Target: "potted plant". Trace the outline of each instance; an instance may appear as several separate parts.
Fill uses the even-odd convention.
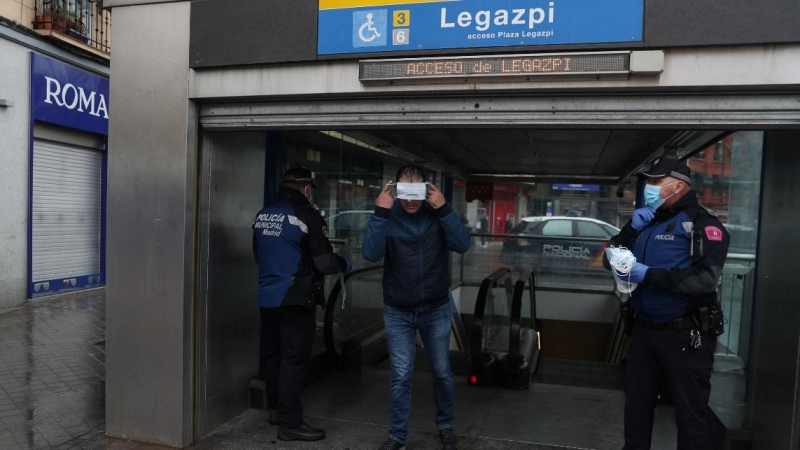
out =
[[[52,19],[51,15],[47,14],[37,14],[33,23],[33,29],[52,29]]]

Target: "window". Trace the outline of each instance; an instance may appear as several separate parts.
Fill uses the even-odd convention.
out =
[[[577,221],[578,231],[578,236],[582,237],[591,238],[606,238],[610,237],[604,229],[598,224],[592,222],[584,221]]]
[[[572,222],[568,220],[547,220],[542,228],[542,234],[546,236],[554,236],[573,237]]]
[[[692,157],[693,159],[700,160],[705,160],[705,151],[700,151],[702,152],[695,153]]]
[[[714,153],[713,160],[716,162],[723,162],[724,160],[724,150],[723,143],[718,141],[715,145],[714,149]]]

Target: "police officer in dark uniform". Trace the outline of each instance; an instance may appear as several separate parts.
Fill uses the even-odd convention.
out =
[[[630,249],[637,258],[627,281],[639,284],[631,294],[630,307],[636,315],[627,356],[625,421],[625,450],[650,449],[655,406],[662,376],[668,383],[675,406],[679,450],[698,449],[711,449],[711,421],[708,403],[710,392],[710,380],[718,334],[722,334],[723,320],[716,289],[720,280],[730,241],[729,234],[714,213],[699,204],[696,193],[691,188],[690,170],[685,163],[673,158],[661,157],[641,176],[647,179],[644,195],[646,206],[635,210],[631,220],[610,241],[610,245]],[[607,268],[609,259],[603,258]]]
[[[323,284],[324,276],[350,270],[350,262],[333,253],[324,220],[309,201],[314,184],[311,171],[302,167],[286,171],[282,177],[276,201],[259,212],[253,223],[253,251],[259,267],[258,303],[260,308],[264,345],[261,371],[266,380],[271,425],[279,425],[278,439],[312,441],[323,439],[326,431],[310,427],[303,419],[303,412],[299,397],[304,381],[316,328],[315,306],[324,302]]]

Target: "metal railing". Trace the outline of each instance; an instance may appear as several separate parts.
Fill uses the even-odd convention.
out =
[[[33,23],[33,28],[39,30],[51,30],[62,34],[105,53],[110,53],[110,36],[111,12],[103,9],[103,0],[36,0],[34,8],[35,16]]]

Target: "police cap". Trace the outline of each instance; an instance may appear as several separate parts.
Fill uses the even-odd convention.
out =
[[[301,184],[305,183],[309,184],[316,189],[316,184],[315,184],[312,176],[312,172],[306,168],[300,167],[298,168],[293,168],[288,170],[283,174],[281,179],[281,183],[297,183]]]
[[[691,173],[690,169],[686,163],[673,157],[664,156],[654,160],[650,168],[638,174],[640,178],[661,178],[669,176],[687,183],[691,185]]]

